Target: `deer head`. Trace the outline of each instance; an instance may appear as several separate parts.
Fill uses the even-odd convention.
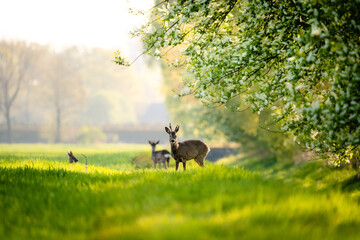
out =
[[[165,127],[165,131],[169,134],[169,140],[171,144],[176,144],[177,142],[177,135],[176,135],[179,130],[179,125],[176,126],[174,131],[172,130],[171,123],[169,123],[169,128],[167,127]]]
[[[76,162],[74,163],[78,162],[77,158],[73,155],[72,151],[71,151],[67,153],[69,157],[69,162],[71,163]]]

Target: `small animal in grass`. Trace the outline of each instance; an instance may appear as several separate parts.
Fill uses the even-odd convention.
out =
[[[169,168],[169,162],[170,156],[171,156],[169,151],[165,150],[156,151],[156,146],[159,142],[160,141],[154,142],[156,141],[148,141],[152,148],[152,159],[154,163],[154,168],[156,168],[156,164],[160,165],[159,166],[160,169],[162,163],[164,167],[166,170],[168,166]]]
[[[169,128],[165,126],[165,130],[169,135],[169,140],[171,147],[171,154],[174,159],[176,163],[176,170],[178,170],[179,164],[182,161],[184,171],[186,168],[186,161],[194,159],[198,164],[199,166],[204,167],[205,165],[205,159],[210,150],[207,144],[199,140],[189,140],[181,142],[178,142],[177,138],[177,134],[179,130],[179,125],[176,126],[174,132],[172,129],[171,124],[169,124]]]
[[[78,162],[78,159],[73,155],[72,151],[71,151],[67,153],[69,157],[69,163],[74,163]]]

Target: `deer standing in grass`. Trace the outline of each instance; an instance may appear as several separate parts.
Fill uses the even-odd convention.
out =
[[[170,152],[166,150],[156,151],[155,150],[156,146],[159,142],[160,141],[154,142],[156,141],[148,141],[152,148],[152,159],[154,163],[154,168],[156,168],[156,164],[158,163],[159,164],[159,168],[161,168],[161,163],[163,163],[165,169],[167,169],[167,167],[169,167]]]
[[[169,128],[165,126],[165,130],[169,135],[169,139],[171,147],[171,156],[175,159],[176,165],[176,170],[178,170],[179,164],[182,161],[184,171],[186,168],[186,161],[194,159],[198,164],[199,166],[204,167],[205,163],[205,159],[210,150],[210,148],[203,142],[199,140],[189,140],[181,142],[177,142],[177,135],[176,135],[179,130],[179,125],[176,126],[174,132],[172,129],[171,124],[169,124]]]

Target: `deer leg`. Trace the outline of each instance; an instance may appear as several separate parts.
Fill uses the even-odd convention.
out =
[[[178,169],[179,165],[179,161],[176,161],[176,172]]]
[[[196,158],[194,159],[196,163],[200,166],[200,162],[198,158]]]
[[[163,161],[164,169],[167,169],[165,160],[164,163]]]
[[[204,159],[205,161],[205,156],[199,156],[201,157],[197,157],[195,160],[198,164],[199,166],[204,167],[205,163]]]
[[[156,161],[152,161],[154,162],[154,168],[156,168]]]
[[[182,161],[183,164],[183,168],[185,172],[186,169],[186,161],[184,159],[183,162]]]
[[[169,167],[169,162],[170,158],[168,158],[167,161],[167,167]]]
[[[204,167],[205,165],[205,159],[204,158],[199,161],[199,166]]]

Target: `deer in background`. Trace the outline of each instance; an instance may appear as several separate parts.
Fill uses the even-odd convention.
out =
[[[166,150],[155,151],[156,146],[159,142],[160,141],[154,142],[156,141],[148,141],[152,148],[152,159],[154,163],[154,168],[156,168],[156,164],[158,163],[159,164],[159,168],[161,168],[161,163],[163,163],[165,169],[167,169],[167,167],[169,167],[170,152]]]
[[[183,164],[183,169],[186,170],[186,161],[194,159],[198,164],[199,166],[204,167],[205,163],[205,159],[210,150],[210,148],[203,142],[199,140],[189,140],[181,142],[177,142],[177,133],[179,130],[179,125],[176,126],[174,132],[172,129],[171,124],[169,124],[169,128],[165,126],[165,130],[169,135],[169,139],[171,147],[171,156],[175,159],[176,165],[176,170],[178,170],[179,164],[181,161]]]
[[[69,157],[69,163],[74,163],[78,162],[78,159],[73,155],[72,151],[71,151],[67,153]]]

